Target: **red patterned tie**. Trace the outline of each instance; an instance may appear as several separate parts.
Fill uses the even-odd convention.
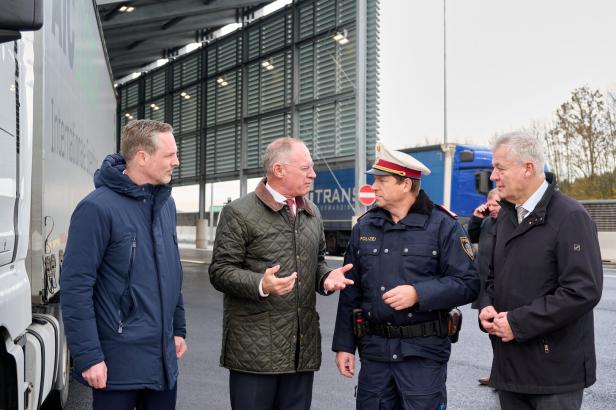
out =
[[[293,222],[295,219],[295,215],[294,206],[295,200],[291,198],[292,199],[286,199],[286,202],[289,207],[289,213]]]

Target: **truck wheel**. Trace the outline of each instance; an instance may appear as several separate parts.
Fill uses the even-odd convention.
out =
[[[52,390],[41,407],[41,410],[61,410],[65,408],[69,395],[70,373],[70,356],[65,338],[64,340],[64,345],[63,354],[64,362],[62,368],[62,372],[59,376],[63,382],[60,389]]]

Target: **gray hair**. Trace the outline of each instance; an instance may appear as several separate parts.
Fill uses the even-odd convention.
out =
[[[494,140],[491,144],[492,153],[502,146],[506,146],[510,151],[511,155],[511,159],[521,164],[527,162],[531,162],[535,165],[536,171],[539,176],[544,174],[545,157],[542,144],[540,140],[526,132],[520,131],[516,131],[501,135]]]
[[[271,175],[274,163],[283,163],[287,161],[289,155],[296,144],[304,144],[303,141],[297,138],[289,137],[282,137],[274,140],[267,146],[263,154],[262,159],[263,166],[266,176]]]
[[[121,134],[120,151],[122,155],[127,162],[133,159],[139,150],[143,150],[152,155],[158,149],[158,133],[173,132],[173,129],[171,125],[163,122],[152,120],[141,119],[131,121],[122,128]]]
[[[498,195],[498,188],[494,188],[488,192],[487,197],[489,199],[495,196],[496,195]]]

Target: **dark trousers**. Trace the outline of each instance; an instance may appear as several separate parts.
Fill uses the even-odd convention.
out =
[[[311,405],[314,372],[306,372],[270,375],[244,373],[231,370],[229,383],[231,404],[232,409],[239,410],[309,410]]]
[[[447,364],[420,357],[410,357],[402,362],[380,362],[362,359],[358,382],[356,405],[357,410],[444,410],[447,404],[446,387]]]
[[[583,397],[583,389],[575,391],[557,394],[540,395],[538,394],[522,394],[499,390],[499,398],[502,410],[580,410]]]
[[[93,405],[93,410],[174,410],[176,406],[177,390],[177,384],[173,389],[160,391],[146,389],[136,390],[108,390],[92,389]]]

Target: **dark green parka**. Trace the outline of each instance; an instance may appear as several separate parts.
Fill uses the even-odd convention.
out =
[[[318,314],[316,310],[316,292],[324,294],[323,282],[330,270],[324,261],[325,243],[322,221],[315,205],[306,198],[297,197],[297,215],[293,224],[287,206],[275,201],[265,186],[265,178],[259,184],[255,191],[229,204],[223,209],[217,231],[209,273],[212,285],[224,294],[223,339],[220,365],[233,370],[255,373],[272,374],[319,370],[321,360],[321,342]],[[265,270],[279,263],[281,269],[276,276],[283,277],[297,272],[298,276],[294,290],[284,296],[272,295],[262,299],[259,293],[259,284]],[[299,347],[298,359],[296,364],[296,351]]]

